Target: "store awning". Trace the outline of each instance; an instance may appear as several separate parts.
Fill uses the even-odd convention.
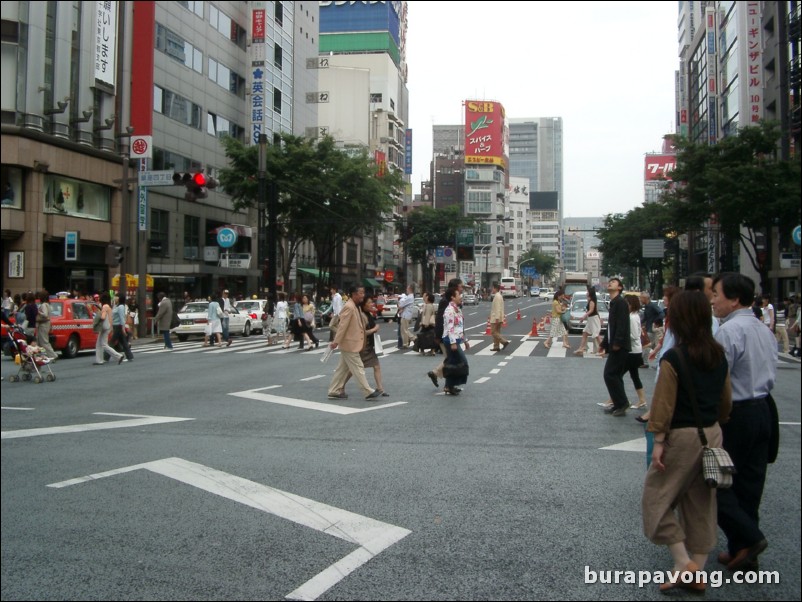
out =
[[[383,288],[382,284],[377,281],[376,279],[370,278],[363,278],[363,285],[369,287],[371,287],[375,289],[381,289]]]
[[[297,271],[305,273],[316,277],[320,277],[325,280],[329,278],[329,273],[326,271],[319,272],[319,270],[314,268],[298,267]]]

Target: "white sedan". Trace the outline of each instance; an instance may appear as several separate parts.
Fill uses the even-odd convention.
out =
[[[186,341],[190,335],[198,335],[203,336],[208,321],[207,317],[209,302],[203,301],[187,303],[177,314],[181,324],[170,330],[177,335],[179,341]],[[234,334],[242,334],[245,338],[250,335],[252,328],[252,320],[249,314],[233,308],[229,312],[229,333]]]

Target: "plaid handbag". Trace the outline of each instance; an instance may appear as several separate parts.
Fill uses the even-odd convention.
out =
[[[706,446],[706,441],[702,441],[705,445],[702,458],[703,464],[703,474],[706,484],[711,488],[727,489],[731,487],[733,482],[733,475],[736,471],[733,461],[726,450],[722,448],[711,448]]]
[[[710,448],[703,429],[695,392],[689,381],[689,374],[683,350],[677,349],[684,387],[688,393],[692,403],[699,437],[703,446],[702,465],[703,477],[707,485],[711,488],[726,489],[731,487],[733,483],[733,476],[736,472],[736,467],[728,452],[723,448]]]

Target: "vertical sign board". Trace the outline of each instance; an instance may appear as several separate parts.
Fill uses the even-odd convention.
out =
[[[412,174],[412,129],[407,129],[405,132],[405,159],[404,172],[407,176]]]
[[[139,232],[146,232],[148,228],[148,202],[147,198],[148,190],[146,186],[138,186],[138,209],[137,213],[138,229]],[[140,161],[139,169],[140,173],[148,171],[147,166],[148,160],[143,158]]]
[[[113,93],[115,88],[116,74],[117,28],[117,2],[103,1],[95,1],[94,72],[95,80]]]
[[[78,261],[79,243],[79,237],[80,235],[78,231],[65,231],[65,240],[64,261]]]
[[[258,144],[260,135],[268,133],[265,121],[265,89],[267,78],[265,68],[266,46],[265,39],[266,8],[267,2],[263,0],[257,0],[250,3],[251,7],[251,20],[252,42],[249,46],[249,54],[251,68],[249,73],[250,95],[250,140],[252,144]]]
[[[8,277],[11,278],[24,278],[24,251],[10,251],[9,254]]]
[[[764,86],[763,75],[763,48],[762,43],[761,2],[751,1],[745,3],[747,10],[746,18],[741,22],[744,29],[738,38],[746,40],[744,51],[746,56],[747,72],[747,94],[746,105],[749,122],[742,125],[756,125],[763,117],[763,90]]]

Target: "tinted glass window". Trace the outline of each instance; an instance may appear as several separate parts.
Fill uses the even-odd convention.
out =
[[[89,319],[89,315],[86,306],[82,303],[75,303],[72,305],[73,317],[76,319]]]

